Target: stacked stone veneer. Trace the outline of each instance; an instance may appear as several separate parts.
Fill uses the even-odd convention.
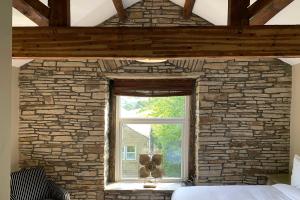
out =
[[[108,190],[106,191],[105,192],[105,199],[108,200],[152,200],[171,200],[171,197],[173,192],[171,191],[150,190],[134,190],[136,191],[128,190]]]
[[[198,138],[198,150],[197,154],[198,158],[198,179],[199,183],[214,183],[235,184],[239,183],[256,184],[261,184],[265,183],[264,174],[288,172],[289,160],[289,138],[291,87],[291,67],[277,60],[242,60],[238,61],[231,61],[219,63],[206,63],[203,67],[203,75],[200,76],[197,83],[197,106],[196,115],[199,116],[196,126],[196,131]]]
[[[101,26],[108,26],[112,27],[121,26],[138,27],[161,26],[165,26],[163,27],[170,26],[200,26],[212,25],[210,23],[200,17],[196,15],[192,15],[190,19],[184,19],[182,13],[183,15],[183,8],[175,4],[168,0],[143,0],[126,9],[129,18],[125,21],[120,21],[118,17],[114,16],[110,19],[101,24]]]
[[[20,124],[20,166],[24,167],[40,165],[45,167],[48,175],[58,183],[65,185],[66,189],[72,193],[72,199],[96,199],[96,196],[103,196],[104,176],[104,133],[108,126],[105,123],[105,116],[107,116],[108,102],[108,83],[98,75],[95,67],[87,67],[85,63],[77,62],[51,62],[35,61],[21,68],[20,77],[20,107],[21,111]]]
[[[107,168],[105,164],[108,156],[107,135],[108,98],[109,96],[107,76],[133,76],[137,78],[143,78],[145,74],[157,78],[184,77],[197,76],[195,128],[197,139],[196,159],[198,183],[228,184],[245,183],[258,184],[263,183],[266,174],[277,172],[287,172],[289,167],[289,119],[291,88],[291,67],[278,60],[198,60],[168,61],[164,63],[154,64],[156,71],[152,66],[134,61],[91,60],[77,61],[34,61],[20,69],[20,106],[21,112],[20,121],[20,166],[24,167],[40,165],[46,167],[47,173],[50,177],[70,191],[73,199],[103,199],[103,192]],[[108,199],[112,197],[109,191],[105,193]]]

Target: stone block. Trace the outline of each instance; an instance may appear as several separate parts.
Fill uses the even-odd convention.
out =
[[[49,104],[47,105],[51,104],[54,104],[54,101],[53,96],[44,96],[45,104]]]
[[[85,92],[85,87],[83,86],[73,86],[72,89],[73,92],[82,93],[80,92]]]
[[[265,93],[287,93],[291,91],[291,88],[267,88],[266,90],[265,88]]]
[[[227,66],[227,62],[217,62],[215,63],[205,63],[203,67],[204,69],[215,70],[221,70],[226,68]]]
[[[67,167],[65,166],[54,166],[55,171],[59,172],[62,171],[67,171]]]
[[[229,96],[225,93],[201,93],[201,96],[203,96],[204,100],[209,101],[222,101],[227,100],[227,96]]]
[[[65,62],[59,61],[58,63],[57,61],[57,66],[62,67],[85,67],[86,65],[84,62],[78,61]]]
[[[44,63],[43,61],[43,66],[47,66],[51,67],[52,66],[56,66],[56,61],[45,61]]]
[[[200,116],[200,124],[212,124],[219,123],[221,122],[221,118],[219,117],[202,116]]]
[[[83,171],[77,174],[74,174],[77,176],[90,177],[94,177],[98,174],[94,171]]]
[[[200,107],[212,107],[216,104],[214,102],[204,101],[200,101]]]
[[[73,138],[70,136],[54,136],[53,139],[53,141],[60,142],[66,142],[73,141]]]
[[[52,109],[46,110],[46,109],[44,110],[36,110],[36,113],[39,114],[54,115],[60,115],[65,113],[65,110],[63,109]]]

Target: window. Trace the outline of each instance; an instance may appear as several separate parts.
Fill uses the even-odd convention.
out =
[[[183,96],[151,97],[117,96],[116,101],[116,134],[115,177],[117,181],[128,180],[138,180],[139,158],[139,154],[145,154],[159,153],[163,155],[163,162],[161,166],[164,172],[162,181],[182,180],[188,176],[188,163],[189,107],[189,96]]]
[[[134,146],[124,146],[123,149],[122,156],[123,160],[136,160],[136,147]]]

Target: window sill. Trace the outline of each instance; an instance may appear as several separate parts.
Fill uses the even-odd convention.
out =
[[[179,183],[157,183],[156,186],[158,187],[154,188],[144,188],[144,183],[134,183],[122,182],[118,182],[116,183],[112,183],[108,184],[105,188],[106,191],[154,191],[174,191],[179,188],[184,186],[183,184]]]

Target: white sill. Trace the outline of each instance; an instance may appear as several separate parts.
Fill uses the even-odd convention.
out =
[[[105,188],[105,190],[122,190],[126,191],[143,190],[147,190],[154,191],[152,190],[161,191],[174,191],[179,188],[184,186],[180,183],[156,183],[157,188],[144,188],[144,183],[134,183],[122,182],[118,182],[116,183],[112,183],[108,184]]]

